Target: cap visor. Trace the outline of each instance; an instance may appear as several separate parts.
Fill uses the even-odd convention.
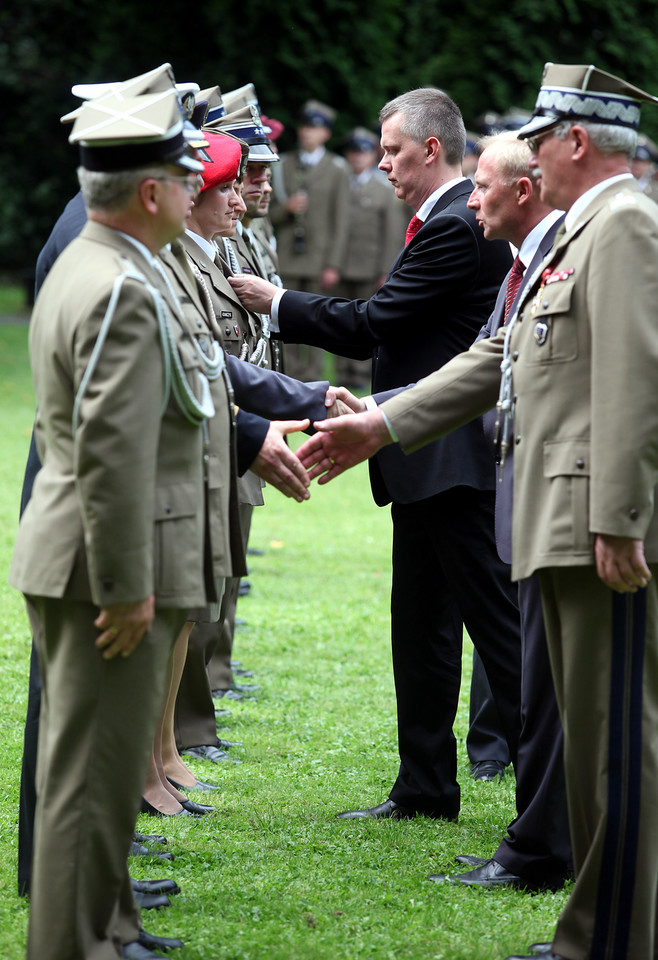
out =
[[[545,132],[549,132],[552,128],[557,126],[566,118],[551,116],[535,116],[527,123],[517,130],[517,139],[524,139],[538,135]]]

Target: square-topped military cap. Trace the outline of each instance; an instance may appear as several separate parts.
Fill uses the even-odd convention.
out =
[[[89,170],[110,172],[131,169],[151,163],[172,163],[195,172],[202,172],[203,165],[191,155],[184,133],[184,124],[176,91],[171,88],[162,92],[131,97],[120,95],[103,96],[84,102],[69,137],[69,142],[79,145],[81,165]]]
[[[207,128],[229,133],[247,143],[249,147],[248,162],[270,163],[279,161],[279,156],[272,147],[268,139],[257,107],[253,105],[247,105],[239,109],[205,125]]]
[[[336,111],[332,108],[321,102],[316,100],[308,100],[301,108],[299,116],[299,124],[305,126],[324,126],[332,128],[334,122],[336,117]]]
[[[253,83],[248,83],[238,88],[224,93],[223,98],[227,113],[232,113],[246,106],[255,106],[260,113],[260,111],[257,94]]]
[[[542,81],[532,117],[519,131],[518,136],[521,140],[547,131],[563,121],[585,121],[593,123],[620,126],[637,131],[640,117],[640,106],[642,102],[658,103],[658,98],[592,65],[578,65],[546,63],[544,69]]]
[[[359,126],[349,131],[344,140],[343,145],[344,152],[356,151],[354,152],[367,152],[376,150],[379,144],[379,139],[375,133],[367,128]]]

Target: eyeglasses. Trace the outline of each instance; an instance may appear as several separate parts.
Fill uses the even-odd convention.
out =
[[[149,178],[161,182],[177,182],[183,185],[190,194],[198,193],[203,185],[203,179],[200,174],[195,174],[193,175],[180,177],[172,176],[155,177]]]
[[[529,148],[532,154],[537,154],[540,144],[555,134],[555,130],[552,130],[533,137],[529,137],[525,139],[525,141]]]

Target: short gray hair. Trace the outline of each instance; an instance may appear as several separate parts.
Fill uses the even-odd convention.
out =
[[[464,156],[466,141],[466,132],[460,109],[444,91],[434,87],[422,87],[407,92],[388,102],[381,110],[379,116],[380,124],[399,113],[403,114],[399,130],[418,143],[423,143],[432,136],[440,141],[447,163],[451,165],[461,164]]]
[[[480,139],[477,144],[477,148],[480,155],[488,149],[494,153],[496,158],[498,175],[506,186],[510,186],[523,177],[533,178],[533,173],[529,165],[531,154],[527,141],[518,139],[516,131],[506,131],[500,134],[487,136]]]
[[[599,124],[586,121],[575,120],[573,121],[563,121],[554,129],[554,135],[559,139],[564,140],[572,126],[579,125],[587,132],[594,147],[605,155],[620,153],[625,154],[629,160],[633,159],[636,151],[638,136],[636,130],[611,124]]]
[[[126,171],[106,172],[88,170],[83,167],[79,167],[77,173],[85,204],[88,209],[115,212],[123,209],[131,198],[140,183],[149,177],[161,177],[167,172],[165,167],[151,165]]]

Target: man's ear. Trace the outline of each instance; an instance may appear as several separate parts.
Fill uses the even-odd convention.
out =
[[[532,197],[535,187],[530,177],[520,177],[516,184],[517,201],[519,205],[526,203]]]
[[[154,178],[146,177],[138,186],[137,191],[141,204],[146,211],[151,214],[155,214],[159,211],[158,194],[158,181]]]
[[[431,137],[426,140],[425,148],[426,150],[426,162],[434,162],[440,155],[442,148],[439,140],[435,137]]]
[[[589,134],[585,128],[575,123],[570,129],[569,136],[573,144],[572,155],[572,159],[582,159],[589,147],[591,142]]]

